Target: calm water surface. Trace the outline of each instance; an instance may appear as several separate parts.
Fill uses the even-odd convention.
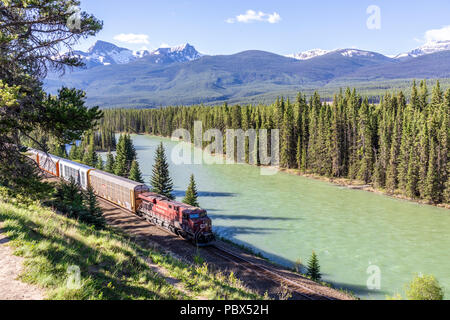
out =
[[[364,299],[382,298],[397,293],[404,294],[404,285],[410,281],[415,273],[434,274],[446,289],[446,297],[450,299],[450,210],[421,205],[363,191],[351,190],[324,182],[282,173],[271,176],[261,176],[259,168],[247,165],[175,165],[171,162],[170,171],[175,187],[178,200],[182,199],[188,184],[190,174],[194,173],[200,194],[199,200],[202,207],[208,210],[217,233],[226,238],[251,247],[273,260],[291,267],[299,259],[306,264],[313,250],[318,254],[324,278],[338,286],[349,289]],[[145,180],[148,184],[152,168],[154,155],[158,144],[163,141],[170,161],[173,147],[177,144],[169,139],[140,135],[133,138]],[[381,271],[381,290],[367,290],[368,268],[372,265],[378,266]]]

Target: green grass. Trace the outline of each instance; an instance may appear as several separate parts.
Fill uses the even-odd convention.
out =
[[[245,288],[240,281],[220,273],[212,273],[206,264],[200,266],[190,265],[155,250],[145,248],[132,241],[128,236],[115,229],[109,228],[100,232],[90,226],[57,214],[51,210],[27,199],[9,197],[0,187],[0,220],[7,237],[11,240],[9,244],[14,248],[14,254],[24,257],[24,270],[20,278],[24,282],[36,285],[44,289],[47,299],[77,300],[92,299],[114,300],[131,299],[172,300],[204,298],[209,299],[260,299],[261,297]],[[166,281],[166,278],[155,272],[147,265],[146,258],[166,270],[172,278],[176,278],[184,289],[178,289]],[[67,285],[70,277],[68,270],[74,266],[78,267],[81,272],[80,287],[72,288]]]

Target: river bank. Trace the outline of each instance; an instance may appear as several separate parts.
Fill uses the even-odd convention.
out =
[[[326,182],[334,184],[338,186],[345,187],[356,190],[360,190],[378,194],[402,200],[413,202],[424,205],[428,205],[437,207],[441,208],[450,209],[450,204],[445,203],[435,204],[429,201],[415,198],[408,197],[398,192],[391,193],[383,189],[377,188],[370,184],[366,184],[362,181],[354,179],[340,178],[332,178],[315,174],[309,173],[304,173],[297,169],[291,169],[281,168],[280,171],[290,174],[304,177]]]
[[[326,182],[334,184],[341,187],[346,187],[350,189],[359,190],[365,191],[382,195],[402,200],[409,201],[420,204],[434,206],[440,208],[450,209],[450,204],[444,203],[436,204],[426,200],[408,197],[397,190],[395,193],[389,192],[384,189],[374,187],[373,184],[367,184],[361,181],[355,179],[341,178],[337,178],[329,177],[311,173],[305,173],[298,169],[279,168],[280,171],[293,175],[300,176],[308,178]],[[141,133],[136,135],[145,136],[150,136],[159,138],[170,139],[178,142],[182,140],[177,139],[173,139],[170,137],[166,137],[158,135]],[[193,143],[189,143],[192,148],[199,149],[199,148],[194,147]],[[214,154],[209,154],[212,156],[219,156]],[[225,159],[227,155],[221,155]],[[245,163],[251,166],[257,166],[251,164]],[[203,149],[202,152],[206,152]]]

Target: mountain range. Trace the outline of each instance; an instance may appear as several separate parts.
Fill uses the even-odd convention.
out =
[[[133,51],[126,48],[122,48],[110,43],[103,41],[97,41],[87,52],[79,51],[75,51],[71,54],[78,57],[85,63],[85,67],[88,69],[95,67],[122,64],[127,64],[135,61],[144,58],[154,63],[162,63],[185,62],[194,60],[200,58],[202,55],[196,51],[194,47],[186,43],[186,44],[175,47],[160,48],[152,51],[146,50]]]
[[[421,56],[438,52],[450,50],[450,40],[446,41],[430,41],[426,43],[420,47],[413,50],[409,52],[399,54],[391,57],[395,59],[416,58]],[[332,50],[332,51],[320,49],[314,49],[298,53],[287,55],[287,57],[291,57],[300,60],[306,60],[311,59],[315,57],[327,54],[331,52],[342,51],[342,49]],[[361,50],[354,49],[354,54],[370,54],[370,52]],[[353,49],[347,49],[350,51]]]
[[[50,73],[45,82],[47,90],[54,93],[62,86],[76,87],[87,91],[88,103],[106,108],[111,107],[153,107],[169,105],[214,104],[226,102],[234,103],[265,102],[279,95],[292,95],[298,91],[326,88],[336,88],[356,83],[364,87],[364,83],[376,83],[396,80],[450,78],[450,41],[429,43],[410,52],[391,57],[374,52],[351,48],[329,51],[317,49],[286,56],[263,51],[252,50],[230,55],[202,55],[190,44],[153,50],[134,51],[103,41],[99,41],[86,52],[76,51],[72,53],[82,59],[86,66],[81,69],[69,70],[63,77]]]

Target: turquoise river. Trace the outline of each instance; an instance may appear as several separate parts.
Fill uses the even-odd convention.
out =
[[[156,146],[162,141],[165,146],[178,201],[182,199],[192,172],[195,176],[199,191],[201,206],[209,211],[216,232],[221,236],[252,248],[272,260],[292,268],[299,258],[305,265],[313,250],[318,254],[324,279],[339,287],[347,288],[363,299],[383,299],[388,295],[399,293],[403,295],[405,286],[416,274],[433,274],[446,289],[446,298],[450,298],[450,210],[408,202],[373,193],[341,187],[325,182],[284,173],[268,176],[261,175],[258,167],[247,165],[175,165],[171,159],[172,150],[178,144],[169,139],[135,134],[133,138],[142,172],[147,183],[151,173]],[[376,285],[379,278],[380,289],[368,289],[367,283]]]

